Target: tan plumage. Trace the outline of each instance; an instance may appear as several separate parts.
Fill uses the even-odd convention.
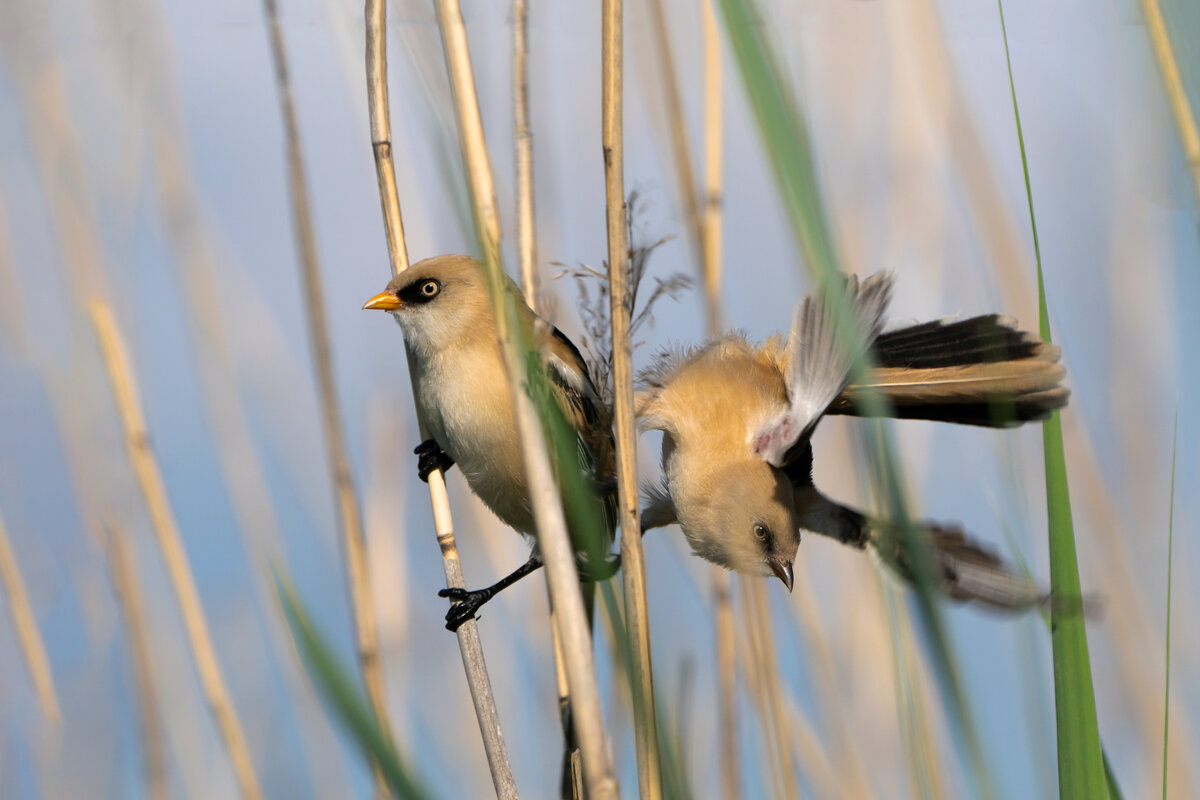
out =
[[[860,413],[856,403],[868,385],[889,402],[893,415],[1000,427],[1042,417],[1067,401],[1058,349],[1014,328],[1013,320],[995,315],[956,322],[938,321],[882,333],[882,314],[890,292],[890,277],[880,274],[861,283],[851,278],[846,287],[850,310],[865,335],[874,365],[862,384],[849,384],[844,349],[837,343],[834,304],[822,291],[800,303],[786,348],[777,336],[758,346],[733,333],[697,349],[664,354],[640,376],[637,410],[642,428],[663,430],[663,484],[649,488],[642,529],[678,522],[696,554],[742,573],[780,576],[789,585],[800,530],[809,530],[875,553],[903,578],[913,578],[897,528],[829,500],[812,485],[811,431],[823,413]],[[1023,608],[1044,598],[1033,583],[1007,569],[993,554],[969,540],[960,528],[918,522],[917,529],[931,547],[940,573],[939,588],[948,596],[1008,608]],[[770,535],[766,542],[753,534],[752,524],[768,520]]]
[[[790,576],[799,538],[789,482],[784,474],[755,455],[747,445],[753,429],[787,409],[788,397],[778,366],[767,350],[754,347],[740,336],[731,335],[690,353],[665,358],[640,377],[644,389],[637,394],[636,411],[642,427],[663,430],[662,462],[666,492],[652,495],[643,516],[643,528],[678,521],[695,554],[742,573]]]
[[[535,531],[517,428],[483,264],[466,255],[446,255],[423,260],[395,278],[363,307],[389,311],[402,328],[409,350],[418,413],[434,443],[428,450],[444,459],[426,456],[444,468],[457,463],[472,491],[507,525],[530,537]],[[559,469],[585,469],[601,489],[596,514],[611,519],[609,495],[614,455],[609,412],[600,400],[581,355],[567,337],[528,308],[518,287],[504,276],[502,290],[515,296],[519,332],[537,354],[551,395],[578,438],[578,464],[556,464]]]

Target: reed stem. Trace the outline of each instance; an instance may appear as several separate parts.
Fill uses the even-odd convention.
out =
[[[1167,102],[1172,112],[1180,138],[1185,160],[1192,177],[1198,202],[1200,202],[1200,131],[1195,113],[1188,97],[1160,5],[1158,0],[1140,0],[1149,38],[1161,73]]]
[[[461,9],[457,0],[438,0],[436,6],[459,129],[460,141],[468,178],[476,227],[492,289],[492,299],[523,456],[540,551],[543,558],[557,629],[562,644],[574,726],[582,757],[587,797],[597,800],[619,796],[606,732],[592,653],[592,641],[565,517],[547,450],[545,435],[523,380],[524,366],[511,317],[510,299],[501,288],[500,229],[491,168],[486,146]]]
[[[654,698],[645,571],[638,506],[637,457],[634,411],[630,294],[628,283],[629,254],[623,160],[623,0],[604,0],[602,4],[602,142],[605,173],[613,370],[615,430],[623,586],[627,628],[631,649],[631,677],[639,787],[641,798],[661,798],[662,780]]]
[[[283,120],[292,216],[308,318],[308,329],[314,367],[316,372],[323,438],[326,445],[328,466],[346,562],[347,578],[359,665],[370,704],[381,728],[389,731],[384,675],[380,652],[378,627],[372,601],[371,582],[360,505],[346,447],[336,386],[316,241],[303,162],[299,126],[292,94],[287,56],[276,0],[263,0],[270,33],[270,43]],[[381,790],[386,786],[382,773],[376,765],[375,780]]]
[[[231,759],[240,794],[248,800],[259,800],[262,795],[242,727],[229,695],[212,641],[178,526],[165,487],[143,414],[134,373],[115,320],[107,304],[99,299],[92,299],[89,309],[93,326],[108,373],[125,434],[126,450],[145,501],[155,535],[182,613],[185,629],[207,704],[213,715],[221,738]]]
[[[704,192],[700,239],[701,269],[706,305],[706,329],[710,341],[721,334],[722,314],[720,299],[723,229],[722,197],[723,189],[723,89],[720,33],[716,23],[714,0],[707,0],[703,6],[704,103]],[[741,771],[737,732],[737,666],[736,641],[731,589],[734,578],[730,571],[710,565],[709,574],[714,617],[718,684],[718,740],[722,797],[737,800],[741,797]]]
[[[14,625],[15,632],[40,704],[44,717],[49,721],[56,724],[61,721],[61,711],[44,642],[37,626],[24,581],[2,517],[0,517],[0,580],[3,584]]]
[[[386,23],[386,0],[365,0],[366,70],[370,131],[392,274],[397,275],[410,267],[405,240],[392,154],[387,78]],[[509,762],[476,622],[470,619],[456,631],[465,673],[475,710],[494,787],[498,797],[507,800],[518,796]],[[450,508],[443,472],[436,470],[429,474],[428,484],[436,537],[441,551],[447,587],[466,588],[456,544]],[[428,436],[423,420],[418,419],[422,439]]]
[[[142,594],[137,579],[137,567],[128,535],[117,527],[105,524],[102,531],[109,562],[112,583],[128,638],[135,687],[138,696],[140,733],[142,742],[147,795],[154,800],[166,800],[169,796],[165,749],[156,684],[153,671],[148,627]]]

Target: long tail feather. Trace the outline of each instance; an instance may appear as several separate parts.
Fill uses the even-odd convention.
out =
[[[876,339],[874,350],[877,366],[866,384],[850,384],[829,407],[829,413],[860,415],[858,400],[867,388],[882,393],[891,406],[891,415],[901,418],[936,420],[993,427],[1007,427],[1042,418],[1067,403],[1069,391],[1060,385],[1067,371],[1059,363],[1060,349],[1016,328],[1013,320],[1005,316],[991,315],[954,322],[935,321],[884,333]]]
[[[961,528],[923,521],[915,523],[917,535],[923,537],[930,548],[936,568],[936,590],[947,597],[964,602],[977,602],[1002,610],[1019,611],[1047,602],[1048,596],[1032,580],[1010,568],[993,552],[970,539]],[[896,525],[868,517],[852,509],[829,500],[812,487],[796,487],[796,504],[802,528],[872,552],[899,578],[909,584],[915,583],[914,572],[903,544],[902,532]]]

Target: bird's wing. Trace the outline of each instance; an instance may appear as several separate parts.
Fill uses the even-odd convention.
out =
[[[548,325],[552,332],[546,344],[542,349],[547,373],[556,388],[564,412],[578,430],[594,427],[601,424],[603,403],[590,375],[583,356],[571,340],[557,328]]]
[[[846,278],[843,286],[822,285],[816,292],[805,297],[797,306],[786,352],[787,362],[784,375],[790,404],[786,411],[762,424],[752,440],[755,453],[775,466],[785,466],[795,455],[794,446],[809,436],[820,417],[846,386],[851,365],[864,354],[881,330],[884,312],[890,298],[892,279],[889,273],[879,272],[860,283],[854,275]],[[857,335],[847,330],[839,316],[838,291],[843,291],[851,323],[858,327]]]

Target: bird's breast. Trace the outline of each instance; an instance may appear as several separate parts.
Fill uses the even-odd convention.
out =
[[[474,493],[507,524],[523,533],[533,532],[519,442],[506,374],[498,356],[489,358],[487,353],[466,353],[455,359],[454,365],[434,362],[421,378],[418,392],[424,416],[430,432],[445,452],[453,458]]]

